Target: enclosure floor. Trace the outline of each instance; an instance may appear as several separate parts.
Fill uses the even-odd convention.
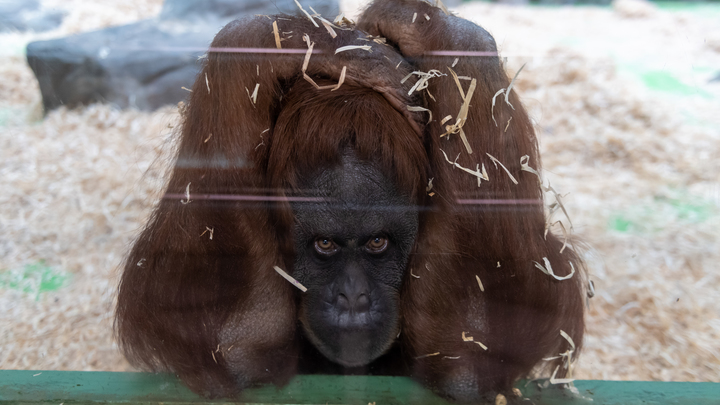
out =
[[[678,10],[622,1],[614,7],[514,7],[468,2],[455,11],[485,27],[495,36],[511,77],[525,64],[515,87],[535,121],[542,152],[545,177],[562,195],[572,222],[556,214],[586,245],[585,254],[597,294],[589,303],[585,346],[573,374],[582,379],[720,381],[720,81],[709,81],[720,73],[720,6],[700,6]],[[92,105],[80,110],[54,110],[42,121],[38,86],[23,57],[24,47],[29,40],[51,38],[148,17],[158,13],[161,0],[63,1],[43,1],[69,8],[68,18],[58,30],[41,34],[0,33],[0,260],[0,369],[131,371],[112,339],[112,316],[119,265],[158,197],[171,149],[172,128],[179,123],[176,107],[150,114]],[[342,2],[349,15],[355,15],[358,2]]]

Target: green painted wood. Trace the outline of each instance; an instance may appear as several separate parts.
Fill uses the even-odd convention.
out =
[[[577,389],[577,395],[564,388],[549,385],[546,380],[518,384],[524,395],[533,400],[536,404],[571,405],[587,404],[604,405],[720,405],[720,383],[667,382],[649,381],[614,381],[580,380],[575,381],[574,385]]]
[[[81,403],[221,403],[225,401],[210,401],[202,399],[188,390],[173,375],[165,374],[134,373],[83,372],[32,371],[0,371],[0,404]],[[246,390],[237,403],[260,404],[366,404],[373,402],[380,404],[417,404],[438,405],[446,403],[410,379],[397,377],[339,376],[322,376],[308,375],[295,377],[290,383],[281,389],[269,386]]]
[[[0,370],[0,405],[63,404],[67,405],[76,404],[118,403],[127,404],[189,404],[193,403],[214,404],[229,403],[222,400],[206,400],[192,393],[171,374],[50,371]],[[288,385],[280,389],[270,386],[247,390],[235,404],[366,404],[374,402],[378,405],[409,404],[428,405],[443,405],[448,404],[409,378],[368,376],[326,376],[307,375],[295,377]],[[552,386],[545,380],[518,383],[518,387],[529,401],[521,401],[517,403],[572,405],[678,405],[682,404],[703,405],[720,405],[720,384],[716,383],[587,381],[575,381],[576,392],[557,386]]]

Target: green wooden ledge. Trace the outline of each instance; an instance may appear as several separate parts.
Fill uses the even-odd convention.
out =
[[[54,404],[58,405],[110,403],[135,404],[149,404],[230,403],[222,400],[209,401],[199,397],[188,390],[174,376],[167,374],[55,371],[0,370],[0,405],[15,404]],[[236,404],[366,404],[374,402],[378,405],[407,404],[448,404],[409,378],[398,377],[344,376],[325,376],[308,375],[296,377],[286,386],[281,389],[270,386],[247,390]],[[628,382],[583,380],[574,382],[579,394],[574,394],[569,390],[547,384],[545,380],[520,382],[517,386],[528,400],[521,403],[572,405],[570,404],[654,405],[667,404],[720,405],[720,383],[652,382]]]

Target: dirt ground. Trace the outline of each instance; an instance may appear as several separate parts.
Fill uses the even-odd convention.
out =
[[[511,77],[524,64],[516,88],[535,121],[541,146],[546,179],[562,194],[576,234],[590,246],[585,255],[597,290],[588,313],[586,346],[575,369],[575,377],[585,379],[692,381],[720,381],[720,112],[720,67],[720,6],[657,7],[639,1],[619,0],[611,7],[517,7],[467,2],[453,11],[484,26],[495,36]],[[115,0],[102,2],[45,0],[42,4],[66,8],[69,13],[60,29],[42,34],[0,33],[0,232],[0,369],[130,370],[112,339],[112,310],[118,266],[158,197],[177,113],[171,106],[154,113],[117,110],[101,104],[75,110],[56,109],[43,120],[38,86],[24,59],[24,46],[31,40],[50,38],[150,17],[159,13],[161,1]],[[360,2],[349,0],[341,2],[348,15],[356,15]]]

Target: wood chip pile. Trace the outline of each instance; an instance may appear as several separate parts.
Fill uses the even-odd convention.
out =
[[[544,175],[563,196],[577,235],[589,245],[587,256],[597,296],[590,300],[587,340],[573,373],[576,379],[603,379],[720,381],[720,154],[720,82],[707,82],[720,68],[720,29],[712,15],[673,12],[626,4],[611,8],[528,8],[469,3],[457,11],[487,28],[495,37],[506,59],[510,78],[525,64],[514,85],[536,122],[543,156]],[[134,10],[131,18],[146,18],[158,12],[160,1],[109,1],[95,7],[95,2],[74,0],[64,25],[49,34],[0,34],[0,188],[0,369],[130,370],[112,340],[112,309],[119,264],[160,194],[178,108],[169,108],[150,114],[96,105],[77,110],[55,110],[42,121],[37,84],[20,51],[28,40],[56,36],[130,21],[125,10]],[[648,84],[657,72],[673,72],[686,87],[676,86],[676,93],[649,89]],[[342,2],[348,16],[357,3],[348,0]],[[714,66],[715,70],[704,71],[697,66]]]

